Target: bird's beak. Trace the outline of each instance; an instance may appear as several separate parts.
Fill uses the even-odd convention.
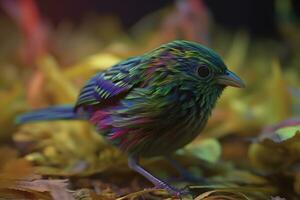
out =
[[[235,87],[240,88],[244,88],[245,86],[244,82],[235,74],[232,72],[228,70],[227,71],[225,75],[221,75],[217,77],[217,83],[222,85]]]

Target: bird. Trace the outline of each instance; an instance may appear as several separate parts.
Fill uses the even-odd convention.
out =
[[[16,117],[17,124],[49,120],[88,120],[107,141],[128,155],[128,166],[154,184],[155,188],[164,189],[173,195],[180,196],[184,191],[174,187],[150,173],[139,164],[139,159],[143,157],[168,156],[189,143],[199,135],[205,126],[218,99],[227,86],[239,88],[244,88],[245,84],[235,73],[229,70],[219,55],[213,50],[196,42],[184,40],[174,40],[141,55],[128,58],[104,70],[97,73],[87,81],[80,91],[76,103],[68,105],[60,105],[34,110]]]

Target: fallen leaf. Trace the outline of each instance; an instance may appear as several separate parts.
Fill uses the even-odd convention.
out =
[[[45,180],[19,181],[10,189],[19,190],[23,190],[27,191],[30,190],[40,192],[49,192],[53,198],[55,200],[74,200],[74,199],[70,192],[67,188],[69,182],[65,179],[61,179],[57,180]]]

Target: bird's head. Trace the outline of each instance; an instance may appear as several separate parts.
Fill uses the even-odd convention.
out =
[[[228,86],[240,88],[246,87],[240,78],[227,68],[222,59],[218,54],[211,49],[195,42],[181,40],[177,40],[166,44],[153,51],[152,57],[153,67],[162,66],[162,68],[167,70],[168,74],[172,74],[170,77],[175,81],[181,84],[189,90],[193,90],[197,93],[206,94],[214,94],[214,96],[219,96],[224,88]]]

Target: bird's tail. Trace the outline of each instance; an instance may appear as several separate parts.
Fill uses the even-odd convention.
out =
[[[21,115],[16,118],[16,123],[19,124],[23,124],[23,123],[39,121],[56,120],[83,119],[83,118],[74,111],[74,107],[71,105],[63,105],[61,106],[54,106],[42,109],[40,109],[30,112],[26,113]]]

